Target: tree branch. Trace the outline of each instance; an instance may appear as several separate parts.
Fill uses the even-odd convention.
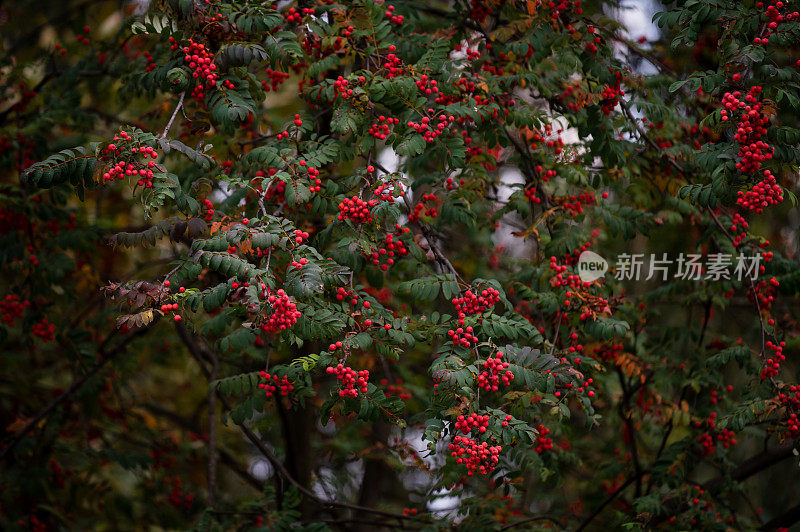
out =
[[[67,390],[53,400],[28,421],[22,429],[12,437],[0,452],[0,459],[4,457],[30,432],[42,421],[49,417],[57,407],[69,399],[109,362],[126,349],[131,342],[148,332],[158,321],[159,315],[155,320],[148,325],[129,334],[118,344],[108,352],[103,351],[103,345],[99,351],[100,361],[89,369],[83,376],[73,382]]]
[[[283,464],[274,454],[246,424],[242,423],[239,427],[247,438],[265,457],[279,474],[297,488],[300,492],[311,500],[324,507],[333,507],[353,510],[359,512],[364,512],[402,520],[419,521],[420,517],[406,516],[401,514],[335,501],[328,501],[321,499],[310,490],[298,482],[289,472]],[[211,372],[205,366],[205,361],[211,359],[209,350],[199,345],[183,323],[175,322],[176,329],[181,339],[186,346],[190,354],[198,363],[206,376],[210,378]],[[227,398],[216,389],[219,400],[227,410],[231,410],[232,406]]]

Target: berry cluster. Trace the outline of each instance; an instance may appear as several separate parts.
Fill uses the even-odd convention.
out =
[[[492,446],[485,442],[478,442],[468,437],[459,435],[454,437],[453,442],[448,446],[451,452],[451,456],[455,457],[458,464],[464,464],[467,469],[467,474],[471,477],[475,472],[485,475],[491,473],[494,469],[499,461],[499,455],[502,449],[500,445]]]
[[[297,228],[294,232],[295,237],[294,239],[297,244],[300,244],[305,240],[309,238],[309,233],[298,229]]]
[[[398,397],[404,401],[410,400],[412,396],[410,392],[402,386],[403,380],[398,378],[395,384],[388,384],[388,380],[384,379],[381,380],[381,385],[385,386],[385,393],[387,397],[392,396]]]
[[[353,94],[353,89],[349,87],[349,80],[340,75],[334,82],[334,90],[336,95],[340,96],[345,99],[350,98]]]
[[[16,319],[22,318],[25,309],[30,306],[30,302],[26,300],[21,299],[19,295],[13,294],[8,294],[4,300],[0,301],[0,321],[7,324],[11,327],[13,327]]]
[[[423,94],[428,96],[438,94],[439,90],[437,80],[429,78],[427,75],[423,74],[415,83],[417,85],[419,92]]]
[[[760,37],[754,38],[754,44],[759,45],[767,45],[769,42],[769,36],[777,32],[779,24],[790,21],[800,19],[800,12],[795,11],[784,14],[780,12],[789,2],[789,0],[771,0],[764,13],[769,21],[764,28]],[[755,6],[759,9],[764,9],[764,2],[758,2]]]
[[[401,25],[405,19],[403,15],[394,15],[395,6],[389,5],[383,16],[392,23],[396,25]]]
[[[782,391],[778,396],[778,400],[780,401],[782,405],[788,408],[796,409],[800,409],[800,385],[790,385],[786,391]]]
[[[357,295],[352,290],[348,290],[340,286],[337,290],[336,298],[338,301],[342,301],[347,298],[351,298],[350,303],[355,306],[358,302]]]
[[[617,105],[619,103],[620,97],[625,95],[625,93],[620,87],[622,77],[622,73],[616,70],[615,75],[616,79],[614,84],[606,86],[602,92],[600,101],[601,109],[605,116],[609,116],[611,112]]]
[[[33,325],[31,329],[32,334],[41,338],[45,342],[49,342],[54,340],[55,325],[51,323],[44,317],[41,321]]]
[[[378,117],[378,122],[374,123],[370,126],[369,133],[371,135],[376,139],[381,140],[385,140],[391,132],[391,126],[399,124],[399,119],[390,117],[386,118],[383,114]]]
[[[477,337],[473,335],[473,327],[469,326],[464,327],[465,320],[464,319],[464,313],[460,313],[459,318],[459,327],[454,330],[448,330],[448,336],[450,336],[453,343],[468,348],[475,344],[479,341]]]
[[[780,364],[785,360],[785,356],[783,353],[783,349],[787,343],[783,341],[779,343],[774,343],[768,340],[765,345],[771,351],[771,355],[769,355],[761,372],[761,379],[763,380],[777,376],[780,370]]]
[[[366,202],[357,196],[350,198],[345,198],[339,203],[338,207],[340,212],[336,218],[341,221],[348,219],[358,224],[365,223],[369,223],[373,221],[371,210],[378,202],[374,199]]]
[[[381,66],[387,71],[386,76],[387,79],[391,79],[403,73],[402,60],[393,53],[396,49],[395,45],[390,45],[388,48],[389,52],[386,56],[386,62]]]
[[[378,197],[382,201],[394,201],[394,191],[397,190],[394,183],[383,183],[377,187],[373,192],[374,195]],[[401,193],[403,189],[399,189]],[[368,167],[368,171],[371,167]]]
[[[587,192],[583,191],[577,196],[573,195],[557,198],[556,202],[561,204],[562,207],[567,215],[573,217],[583,213],[583,207],[586,205],[593,205],[597,202],[593,192]]]
[[[537,428],[538,433],[534,446],[535,451],[539,454],[541,454],[545,451],[553,450],[553,440],[546,436],[550,433],[550,429],[541,424],[539,424]]]
[[[489,356],[483,365],[484,370],[477,378],[478,386],[488,391],[498,391],[500,383],[507,387],[514,379],[513,373],[508,369],[509,363],[502,360],[504,354],[500,351],[497,351],[494,357]]]
[[[215,87],[218,78],[217,67],[213,61],[214,57],[212,53],[206,49],[204,45],[189,39],[188,46],[181,47],[184,54],[184,61],[192,71],[192,77],[199,81],[193,89],[191,95],[196,101],[202,103],[204,100],[206,90],[211,90]],[[174,38],[170,37],[171,47],[172,51],[177,49],[181,46]]]
[[[146,145],[137,145],[131,136],[125,131],[121,131],[119,135],[115,135],[112,142],[102,151],[103,158],[117,161],[102,175],[105,182],[121,179],[127,176],[131,177],[138,176],[137,185],[147,188],[152,187],[152,180],[154,176],[153,169],[156,165],[155,160],[158,156],[155,149]],[[134,159],[138,154],[145,159],[151,158],[152,160],[145,162],[141,162]]]
[[[259,388],[265,390],[266,397],[272,397],[275,392],[279,390],[282,396],[287,396],[295,389],[285,374],[281,379],[276,375],[271,375],[265,371],[260,371],[259,376],[267,382],[259,383]]]
[[[781,203],[784,199],[782,186],[778,185],[774,175],[767,169],[766,169],[762,180],[754,185],[752,189],[747,191],[737,191],[737,205],[760,214],[764,208]]]
[[[322,181],[320,177],[320,171],[313,167],[308,167],[307,170],[308,176],[311,183],[309,187],[310,192],[315,193],[321,191],[321,187]],[[305,161],[300,161],[301,166],[305,165]]]
[[[795,413],[791,413],[788,417],[786,423],[786,437],[792,439],[796,440],[800,439],[800,421]]]
[[[735,213],[732,218],[732,223],[730,227],[730,231],[735,235],[733,243],[734,247],[738,247],[747,235],[745,230],[749,228],[749,224],[744,218],[744,217],[737,213]],[[736,233],[741,229],[741,233],[737,234]]]
[[[178,310],[179,306],[178,303],[169,303],[165,304],[162,304],[160,307],[161,312],[165,314],[167,314],[176,310]],[[176,319],[175,321],[180,321],[180,319]]]
[[[434,218],[438,216],[435,204],[426,208],[424,204],[426,202],[435,202],[437,198],[434,194],[424,194],[420,202],[414,207],[414,211],[409,214],[408,219],[410,223],[417,223],[422,215],[428,216]]]
[[[170,492],[169,499],[169,503],[176,508],[181,509],[190,509],[194,499],[194,495],[190,493],[184,494],[181,488],[181,481],[177,476],[173,478],[168,477],[165,479],[165,483],[172,486]]]
[[[88,26],[84,26],[83,29],[83,33],[85,33],[88,35],[84,36],[83,34],[79,34],[76,36],[76,40],[81,43],[86,45],[90,44],[90,40],[88,36],[90,32],[91,28]]]
[[[309,262],[306,258],[301,258],[298,260],[292,260],[290,263],[290,267],[300,270],[305,265]]]
[[[564,286],[565,287],[579,288],[584,286],[578,274],[571,274],[563,275],[567,272],[568,266],[558,264],[556,256],[550,256],[549,267],[554,271],[556,275],[550,279],[551,286],[556,287]],[[589,282],[585,284],[588,286]]]
[[[329,351],[333,352],[335,350],[343,347],[343,342],[339,341],[332,343],[329,346]]]
[[[460,431],[465,435],[469,434],[474,427],[479,433],[483,433],[487,431],[489,423],[489,415],[480,415],[476,413],[473,413],[468,416],[459,415],[455,423],[455,428]]]
[[[275,70],[268,67],[265,71],[266,75],[270,78],[269,81],[261,81],[262,88],[265,92],[269,92],[270,90],[274,92],[278,90],[278,87],[290,77],[290,74]]]
[[[287,24],[292,23],[300,23],[304,15],[309,14],[313,14],[315,10],[304,8],[302,9],[302,13],[295,8],[291,6],[283,15],[284,19]],[[310,13],[307,12],[310,11]]]
[[[723,95],[721,115],[722,121],[728,121],[736,113],[741,112],[741,114],[734,137],[739,145],[738,155],[741,159],[735,166],[741,173],[750,174],[756,172],[760,167],[762,163],[772,158],[773,148],[760,139],[767,133],[766,127],[769,121],[769,116],[763,113],[763,104],[758,101],[758,94],[762,92],[762,87],[753,85],[743,100],[740,99],[742,95],[740,91],[728,92]]]
[[[207,199],[203,199],[203,208],[205,211],[205,220],[210,223],[213,219],[214,213],[215,212],[211,201]]]
[[[598,45],[602,42],[602,38],[598,35],[594,35],[590,42],[586,44],[585,49],[590,55],[595,55],[598,49]],[[587,28],[587,34],[594,34],[596,30],[592,25]],[[575,2],[579,4],[581,2]]]
[[[777,287],[779,286],[779,282],[773,276],[768,280],[759,280],[755,286],[755,296],[757,297],[759,305],[762,310],[769,310],[774,302]],[[748,299],[753,302],[753,291],[748,291]]]
[[[296,323],[301,314],[296,308],[296,304],[292,302],[283,289],[278,289],[276,294],[269,294],[268,301],[273,309],[273,313],[267,321],[261,326],[262,330],[272,332],[282,331],[291,327]]]
[[[499,291],[491,287],[487,287],[478,294],[468,289],[462,297],[452,299],[452,303],[456,311],[463,312],[466,314],[480,314],[493,307],[499,300]]]
[[[450,123],[452,123],[455,119],[454,115],[446,116],[442,114],[438,118],[438,124],[434,125],[429,117],[424,116],[419,123],[410,120],[407,124],[408,127],[422,134],[426,142],[431,143],[446,130]],[[429,109],[428,112],[432,113],[433,109]]]
[[[328,367],[326,371],[329,374],[334,374],[341,383],[344,388],[339,391],[339,397],[349,397],[354,398],[358,397],[359,393],[366,394],[369,377],[369,370],[361,370],[357,372],[351,368],[340,363],[336,366]]]
[[[399,236],[410,231],[408,228],[401,228],[396,225],[396,232],[387,234],[382,245],[377,251],[371,247],[370,252],[366,255],[367,259],[371,261],[374,266],[379,266],[382,271],[387,271],[389,267],[395,263],[395,257],[402,257],[408,254],[408,250],[401,239],[395,239],[395,236]]]
[[[702,446],[702,456],[707,456],[714,452],[717,441],[722,444],[725,449],[737,445],[737,441],[734,437],[735,435],[733,431],[729,429],[723,429],[717,430],[716,424],[717,412],[712,412],[706,421],[707,431],[700,435],[697,440]],[[702,427],[702,423],[698,421],[694,424],[697,429]]]
[[[40,520],[35,516],[30,516],[26,527],[26,522],[24,519],[20,519],[17,521],[17,525],[25,529],[29,529],[33,532],[48,532],[48,527],[45,523]]]

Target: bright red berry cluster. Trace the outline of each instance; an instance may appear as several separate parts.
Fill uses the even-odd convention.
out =
[[[578,196],[574,195],[561,197],[559,202],[567,215],[573,217],[577,216],[584,212],[583,207],[587,205],[594,205],[596,202],[594,192],[581,192]]]
[[[334,374],[341,383],[343,387],[338,393],[340,397],[349,397],[354,398],[358,397],[359,393],[366,394],[368,389],[369,370],[361,370],[357,372],[351,368],[340,363],[336,366],[328,367],[326,371],[329,374]]]
[[[791,413],[788,417],[786,423],[786,437],[792,439],[796,440],[800,439],[800,421],[795,413]]]
[[[479,339],[473,335],[473,326],[468,326],[464,327],[465,320],[464,319],[464,313],[460,313],[459,320],[459,327],[454,330],[448,330],[448,336],[450,336],[453,343],[468,348],[477,343]]]
[[[795,11],[784,14],[780,11],[786,7],[790,0],[771,0],[764,13],[769,21],[764,27],[760,37],[754,38],[754,44],[759,45],[768,45],[770,35],[777,32],[778,26],[782,23],[800,19],[800,12]],[[755,6],[759,9],[764,9],[764,2],[758,2]]]
[[[173,312],[179,308],[179,307],[178,303],[165,303],[167,304],[162,304],[160,307],[161,312],[165,314],[172,312]]]
[[[485,442],[479,442],[468,437],[457,435],[449,446],[451,452],[451,456],[455,457],[458,464],[464,464],[467,469],[467,475],[472,476],[475,472],[485,475],[491,473],[494,469],[499,461],[499,455],[502,449],[501,445],[491,446]]]
[[[156,150],[150,146],[137,144],[126,131],[121,131],[119,135],[115,135],[112,142],[102,151],[102,158],[116,162],[102,175],[105,182],[126,177],[138,177],[137,185],[147,188],[152,187],[152,180],[154,176],[153,170],[156,166],[155,160],[158,156]],[[154,160],[141,162],[136,159],[137,155],[146,159],[150,158]]]
[[[290,262],[290,266],[294,268],[299,270],[309,262],[306,258],[301,258],[298,260],[293,260]]]
[[[285,20],[287,24],[290,23],[298,23],[302,21],[303,15],[307,9],[303,9],[303,14],[295,8],[291,7],[283,15]],[[311,11],[313,15],[313,8]]]
[[[741,173],[750,174],[756,172],[760,167],[762,163],[771,159],[773,152],[773,148],[760,139],[768,132],[766,127],[770,120],[769,115],[763,113],[763,103],[758,101],[758,96],[762,91],[762,87],[752,86],[743,101],[741,91],[729,92],[725,93],[722,102],[721,117],[723,121],[728,121],[731,117],[740,112],[741,114],[734,137],[739,145],[738,155],[741,159],[735,166]]]
[[[350,198],[345,198],[338,204],[339,212],[337,219],[341,221],[348,219],[358,224],[365,223],[369,223],[373,221],[371,210],[378,202],[373,199],[366,202],[357,196]]]
[[[514,380],[514,374],[508,369],[509,363],[502,360],[504,354],[500,351],[497,351],[494,357],[489,356],[483,365],[484,370],[477,378],[478,386],[488,391],[497,391],[500,384],[507,386]]]
[[[763,380],[777,376],[780,370],[780,364],[785,360],[785,356],[783,353],[783,349],[786,345],[785,341],[777,343],[767,340],[765,344],[767,348],[771,353],[767,357],[765,364],[761,372],[761,379]]]
[[[534,446],[535,451],[539,454],[553,449],[553,440],[546,436],[550,433],[550,429],[541,424],[539,424],[537,428],[538,433]]]
[[[212,53],[206,49],[204,45],[189,39],[188,46],[181,47],[184,54],[184,61],[189,68],[193,70],[192,77],[197,80],[197,84],[193,89],[191,95],[196,101],[202,103],[204,100],[206,90],[212,90],[216,85],[218,77],[217,68],[213,61],[214,57]],[[177,49],[181,46],[174,38],[170,37],[171,47],[172,51]]]
[[[370,126],[369,133],[370,135],[379,140],[384,140],[391,134],[391,126],[399,124],[399,119],[390,117],[386,118],[383,114],[378,117],[378,122],[374,123]]]
[[[745,230],[749,228],[749,224],[744,217],[737,213],[735,213],[732,218],[732,223],[730,227],[730,231],[734,233],[734,237],[733,246],[738,247],[747,235]],[[741,230],[741,233],[737,234],[736,233]]]
[[[403,23],[404,19],[403,15],[394,15],[395,6],[389,5],[385,13],[384,12],[384,17],[394,24],[399,25]]]
[[[419,92],[427,96],[438,94],[439,90],[437,80],[431,78],[424,74],[414,83],[417,85]]]
[[[417,223],[422,215],[428,216],[434,218],[438,216],[435,204],[426,208],[425,203],[436,202],[437,198],[434,194],[424,194],[422,197],[420,202],[415,205],[413,212],[410,213],[408,217],[409,222],[413,223]]]
[[[778,185],[774,175],[767,169],[766,169],[762,180],[755,184],[751,190],[745,191],[737,191],[737,204],[742,207],[758,213],[762,213],[764,208],[781,203],[784,199],[782,186]]]
[[[622,77],[622,73],[616,70],[615,75],[615,82],[612,84],[605,87],[601,95],[600,103],[602,112],[607,116],[609,116],[611,112],[617,105],[621,97],[625,95],[625,92],[620,88]]]
[[[451,301],[456,311],[463,312],[466,314],[480,314],[492,308],[499,300],[499,291],[491,287],[488,287],[481,290],[480,294],[471,290],[467,290],[464,295],[458,298],[453,298]]]
[[[349,87],[349,80],[340,75],[334,82],[334,90],[337,95],[342,97],[343,99],[347,99],[353,95],[353,89]]]
[[[410,120],[407,124],[408,127],[422,134],[426,142],[431,143],[439,136],[446,131],[449,126],[455,119],[454,115],[447,116],[443,114],[438,116],[438,123],[434,124],[432,120],[427,116],[422,117],[419,123]],[[428,109],[429,114],[433,113],[433,109]]]
[[[375,248],[370,248],[370,252],[367,256],[374,266],[379,266],[381,270],[386,271],[395,263],[395,258],[403,257],[408,254],[408,250],[403,242],[400,238],[395,239],[395,236],[399,236],[410,231],[408,228],[396,226],[396,232],[387,234],[384,240],[383,247],[378,248],[376,252]]]
[[[468,416],[460,415],[456,418],[455,428],[467,436],[474,427],[480,433],[484,433],[487,431],[489,424],[489,415],[480,415],[476,413],[473,413]]]
[[[294,389],[294,387],[286,375],[281,378],[276,375],[271,375],[265,371],[260,371],[259,376],[267,382],[259,383],[259,388],[265,390],[266,397],[272,397],[275,392],[279,390],[282,396],[288,396]]]
[[[273,313],[270,317],[261,327],[264,331],[276,332],[284,330],[293,326],[301,315],[296,309],[296,305],[288,296],[283,289],[278,289],[276,294],[269,294],[268,301],[273,309]]]
[[[387,79],[391,79],[403,73],[402,60],[393,53],[396,49],[395,45],[390,45],[388,48],[389,52],[386,56],[386,62],[381,66],[387,71],[386,76]]]
[[[207,199],[203,199],[202,204],[203,202],[203,208],[205,211],[205,220],[210,223],[213,219],[214,213],[215,212],[211,201]]]

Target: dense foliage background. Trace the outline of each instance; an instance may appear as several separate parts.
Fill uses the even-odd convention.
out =
[[[106,529],[424,530],[779,529],[800,521],[798,461],[793,448],[800,435],[798,373],[798,213],[794,206],[800,153],[800,17],[791,2],[685,0],[658,6],[659,39],[647,41],[619,23],[621,7],[613,2],[565,0],[327,1],[176,0],[128,2],[0,2],[0,360],[0,526],[6,530]],[[675,260],[697,253],[704,268],[692,279],[675,272],[650,277],[648,256]],[[758,278],[714,275],[712,263],[741,255],[760,258]],[[579,280],[577,258],[588,249],[609,260],[611,271],[595,282]],[[624,254],[645,254],[641,279],[625,279]]]

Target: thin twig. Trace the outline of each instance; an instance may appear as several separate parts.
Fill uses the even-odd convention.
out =
[[[179,111],[182,107],[184,102],[185,92],[182,92],[180,95],[179,100],[172,115],[165,128],[159,139],[165,139]]]

